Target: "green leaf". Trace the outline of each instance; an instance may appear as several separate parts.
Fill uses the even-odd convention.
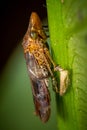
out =
[[[87,32],[87,1],[85,0],[81,1],[81,0],[70,1],[72,0],[46,0],[47,4],[48,18],[49,28],[51,43],[52,53],[54,61],[65,69],[69,70],[70,76],[70,84],[67,91],[65,95],[61,97],[58,95],[56,96],[58,119],[58,130],[86,130],[87,128],[87,80]]]

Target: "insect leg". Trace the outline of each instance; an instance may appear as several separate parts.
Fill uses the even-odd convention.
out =
[[[44,49],[44,50],[49,59],[53,65],[54,69],[54,71],[59,71],[60,73],[60,93],[59,91],[60,95],[63,95],[66,91],[68,87],[69,81],[69,74],[68,70],[65,70],[59,66],[56,66],[56,65],[52,59],[49,52],[47,48]],[[53,79],[53,84],[57,85],[56,84],[56,83],[54,79],[54,76],[53,78],[52,81]]]
[[[44,50],[47,56],[53,65],[54,69],[54,71],[59,71],[59,72],[63,70],[61,67],[56,65],[52,59],[49,52],[47,48],[44,48]]]
[[[45,56],[43,55],[44,60],[49,72],[50,72],[52,80],[52,82],[53,90],[58,93],[59,91],[57,86],[58,86],[57,82],[52,71],[48,62]]]

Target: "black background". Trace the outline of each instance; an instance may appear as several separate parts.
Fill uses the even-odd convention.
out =
[[[0,2],[1,3],[0,6],[1,6],[0,9],[0,26],[1,24],[0,31],[1,29],[0,34],[1,32],[0,37],[1,35],[0,40],[0,71],[4,69],[5,64],[12,52],[18,44],[20,40],[22,40],[23,37],[27,29],[29,21],[29,18],[32,11],[33,11],[37,12],[41,19],[42,19],[47,16],[46,1],[44,0],[33,0],[29,1],[31,0],[15,1],[4,1],[4,0]]]

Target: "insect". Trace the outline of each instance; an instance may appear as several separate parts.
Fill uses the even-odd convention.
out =
[[[35,106],[35,111],[36,115],[40,117],[41,121],[45,123],[46,122],[47,122],[50,116],[51,111],[50,104],[51,99],[50,98],[50,94],[48,89],[49,83],[49,77],[51,77],[52,81],[52,85],[54,90],[57,92],[58,92],[57,82],[54,76],[53,71],[51,67],[53,66],[55,72],[56,71],[62,72],[64,70],[60,67],[55,65],[55,64],[52,59],[50,55],[49,50],[46,43],[47,37],[42,27],[42,24],[40,19],[36,12],[32,12],[30,17],[29,26],[27,31],[23,39],[23,43],[22,44],[24,51],[24,53],[26,61],[28,71],[31,82],[33,98]],[[65,83],[62,83],[63,87]],[[61,93],[63,93],[63,90],[61,90]],[[65,87],[64,90],[65,92]]]

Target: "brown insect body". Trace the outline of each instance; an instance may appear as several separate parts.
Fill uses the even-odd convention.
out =
[[[29,23],[29,26],[27,31],[24,37],[22,45],[24,50],[25,57],[28,71],[32,86],[32,92],[35,106],[36,114],[37,115],[39,116],[42,121],[43,122],[47,122],[50,116],[50,110],[51,112],[50,105],[50,94],[48,89],[49,81],[49,77],[51,77],[52,81],[53,89],[57,92],[58,92],[57,83],[55,79],[53,74],[53,70],[51,70],[51,65],[53,65],[54,69],[54,71],[60,71],[62,76],[62,70],[63,72],[65,71],[61,68],[57,66],[56,66],[51,57],[49,53],[49,51],[46,45],[46,39],[47,39],[46,35],[43,30],[41,22],[39,16],[38,17],[37,13],[33,12],[31,15]],[[61,91],[61,95],[63,95],[63,88],[65,91],[65,78],[67,77],[64,77],[64,82],[62,81]]]
[[[47,60],[44,53],[44,48],[46,48],[45,46],[46,36],[42,28],[41,22],[37,14],[33,12],[31,15],[29,23],[29,26],[27,31],[24,37],[22,45],[23,45],[25,57],[28,70],[29,76],[31,80],[32,87],[32,91],[35,107],[36,111],[36,115],[38,115],[43,122],[47,122],[48,118],[49,120],[50,112],[50,94],[48,88],[48,82],[49,72],[47,68],[45,60]]]

